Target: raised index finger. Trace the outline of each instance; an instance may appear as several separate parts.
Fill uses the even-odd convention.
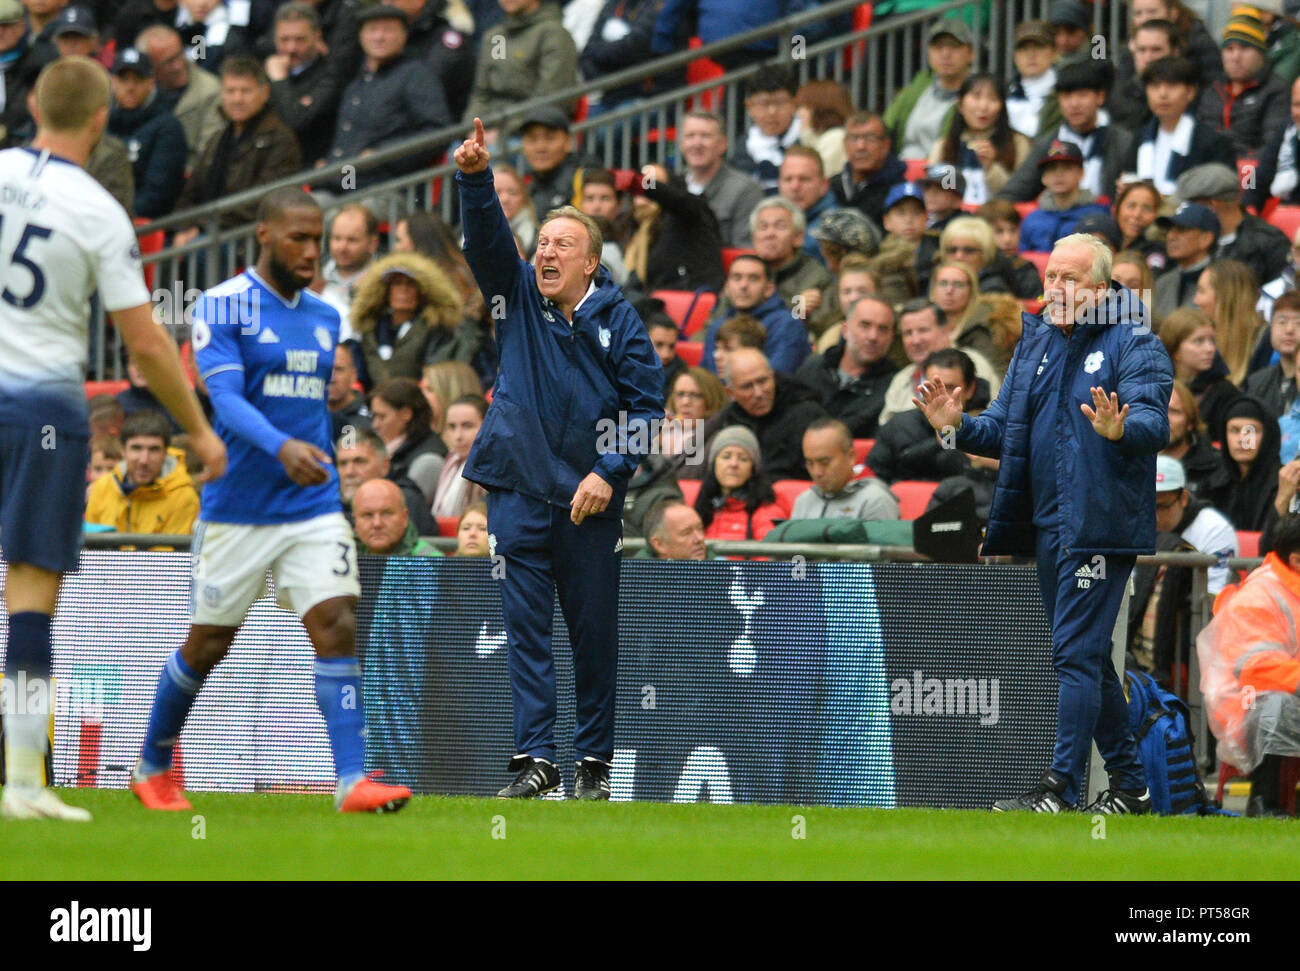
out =
[[[475,128],[474,139],[476,144],[481,147],[485,145],[485,131],[480,118],[475,117],[474,122]]]

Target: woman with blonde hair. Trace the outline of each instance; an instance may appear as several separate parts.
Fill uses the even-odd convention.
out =
[[[940,235],[937,259],[967,264],[975,275],[981,292],[1008,292],[1021,299],[1035,298],[1041,295],[1042,285],[1036,274],[1031,282],[1026,283],[1017,273],[1013,264],[997,246],[991,222],[977,216],[958,216],[950,221]]]
[[[670,417],[681,419],[709,419],[728,404],[725,388],[717,377],[702,367],[693,366],[687,368],[675,377],[668,395],[668,413]]]
[[[1152,297],[1154,286],[1154,275],[1147,260],[1139,250],[1124,250],[1113,256],[1112,269],[1112,280],[1119,283],[1135,293],[1146,302]]]
[[[932,274],[929,287],[930,300],[943,310],[952,328],[954,347],[980,292],[977,275],[967,263],[946,258],[937,264]]]
[[[1215,322],[1203,312],[1195,308],[1181,307],[1170,313],[1161,324],[1158,336],[1169,354],[1174,369],[1174,378],[1190,388],[1212,436],[1220,434],[1223,417],[1228,405],[1240,395],[1240,391],[1228,378],[1228,368],[1217,351]]]
[[[1217,347],[1228,367],[1228,376],[1234,385],[1242,386],[1248,373],[1251,354],[1266,326],[1255,309],[1260,293],[1259,286],[1251,269],[1240,261],[1226,259],[1213,262],[1201,272],[1193,301],[1195,306],[1215,322]]]
[[[429,403],[432,415],[431,426],[440,436],[445,428],[446,411],[450,404],[463,396],[483,393],[479,377],[469,364],[458,361],[444,361],[424,367],[419,386]]]
[[[833,179],[842,171],[847,161],[844,146],[846,118],[855,111],[847,89],[841,84],[828,80],[809,80],[796,93],[796,116],[801,120],[800,144],[817,151],[822,160],[826,176]]]

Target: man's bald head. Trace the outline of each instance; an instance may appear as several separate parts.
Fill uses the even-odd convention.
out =
[[[357,489],[352,505],[357,536],[367,549],[376,554],[388,554],[399,544],[406,532],[409,516],[403,494],[396,484],[386,479],[370,479]]]
[[[761,351],[751,348],[740,348],[730,353],[728,360],[728,391],[731,396],[745,412],[756,418],[766,416],[774,407],[776,388],[774,372],[767,358]]]

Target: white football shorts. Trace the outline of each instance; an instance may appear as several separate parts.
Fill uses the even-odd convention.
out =
[[[237,628],[254,602],[268,592],[266,578],[268,569],[273,578],[278,605],[302,617],[314,606],[331,598],[360,595],[354,534],[341,511],[293,523],[265,525],[198,522],[193,549],[192,624]]]

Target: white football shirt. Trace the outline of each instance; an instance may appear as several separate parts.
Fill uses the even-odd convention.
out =
[[[118,311],[150,302],[143,276],[141,254],[132,223],[119,203],[79,165],[44,151],[28,148],[0,150],[0,396],[20,400],[32,392],[79,398],[84,412],[84,381],[87,362],[90,298],[97,289],[105,311]]]

